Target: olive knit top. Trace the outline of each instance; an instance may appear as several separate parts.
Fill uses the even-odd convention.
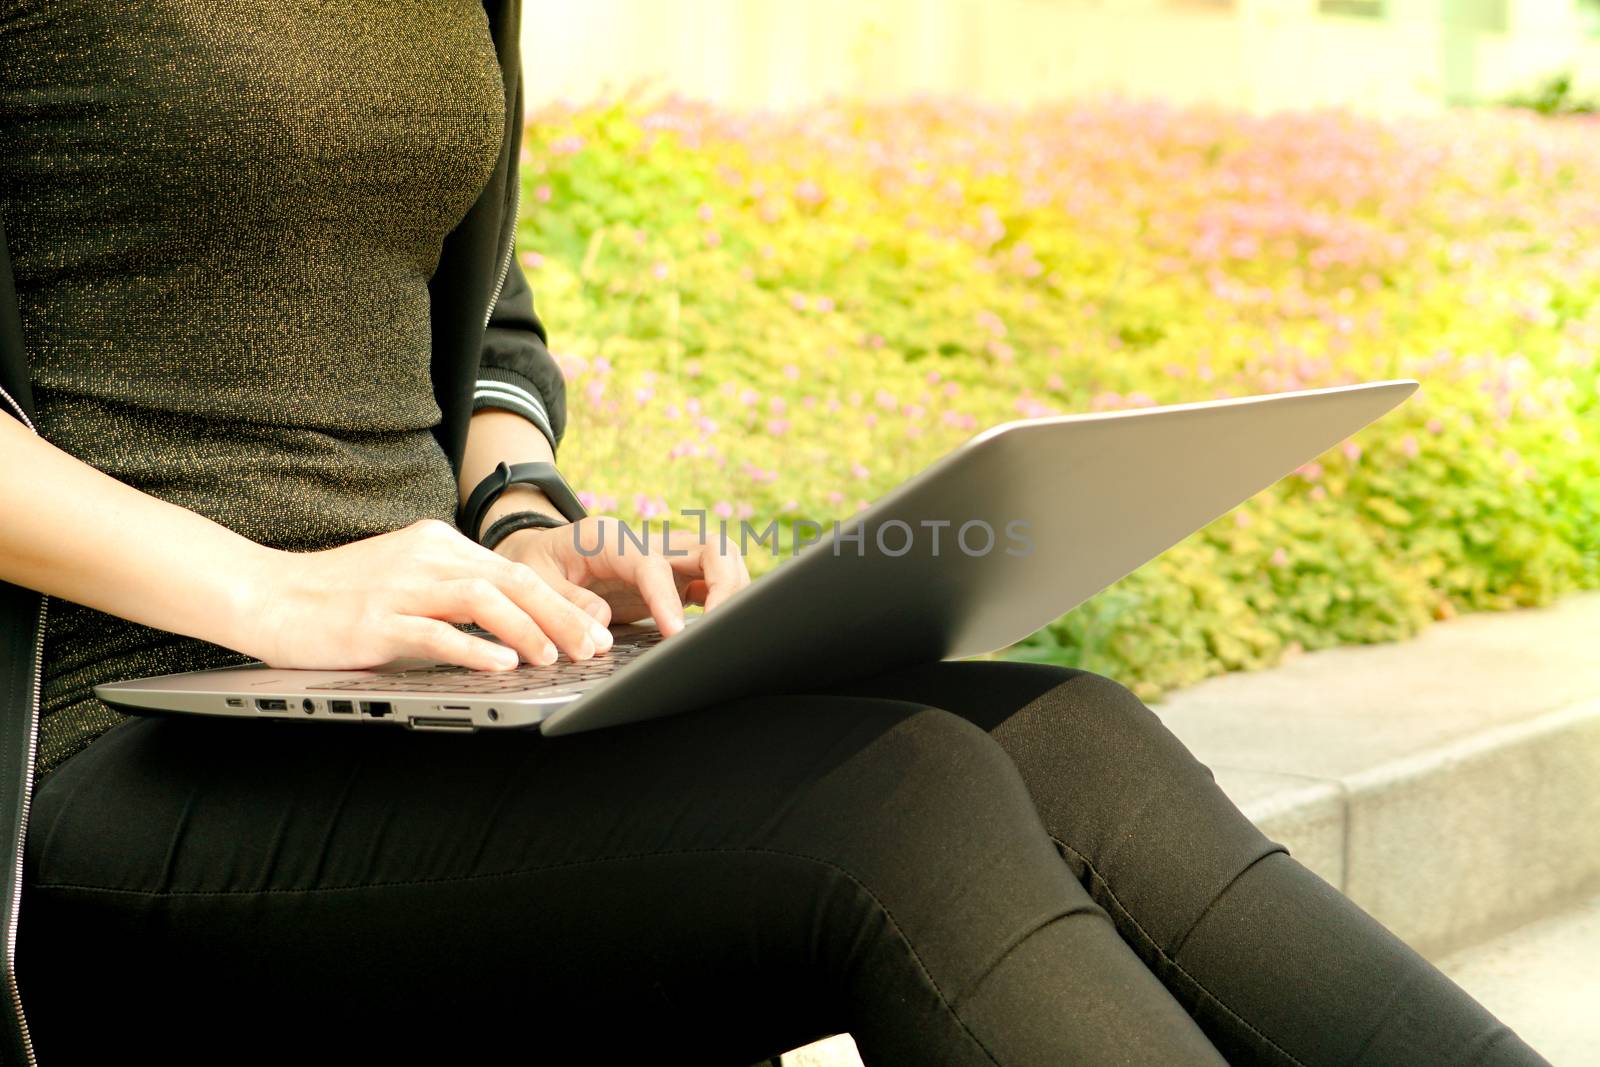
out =
[[[487,19],[479,0],[0,0],[0,215],[9,239],[41,435],[57,446],[125,483],[206,516],[260,543],[311,551],[390,530],[425,516],[453,520],[458,492],[450,464],[428,429],[440,420],[430,381],[429,283],[446,235],[469,209],[496,164],[503,128],[505,100]],[[52,599],[45,632],[39,779],[123,719],[90,691],[101,681],[238,662],[239,654]],[[119,551],[119,532],[109,521],[102,532],[107,553]]]

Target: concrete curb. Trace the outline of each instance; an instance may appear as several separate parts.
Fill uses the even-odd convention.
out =
[[[1425,955],[1438,955],[1532,919],[1600,885],[1600,703],[1599,699],[1548,712],[1529,720],[1496,727],[1344,777],[1310,780],[1242,801],[1241,807],[1267,834]],[[1218,766],[1218,783],[1234,796],[1239,773]]]

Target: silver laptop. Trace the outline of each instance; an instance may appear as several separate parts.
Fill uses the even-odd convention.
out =
[[[754,693],[814,690],[905,665],[991,652],[1020,640],[1393,408],[1418,387],[1406,380],[1172,406],[1016,421],[985,431],[838,527],[804,527],[795,540],[813,542],[721,607],[668,640],[650,626],[618,626],[608,655],[489,673],[420,660],[398,660],[365,672],[279,669],[257,664],[97,685],[95,694],[120,710],[403,725],[421,731],[535,726],[553,736],[663,716]],[[747,554],[775,550],[765,529],[728,527],[727,537],[744,539]]]

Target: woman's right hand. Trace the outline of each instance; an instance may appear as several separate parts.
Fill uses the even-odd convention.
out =
[[[240,609],[249,615],[236,628],[246,646],[238,650],[279,668],[364,669],[401,657],[419,657],[487,671],[515,668],[518,658],[540,665],[555,662],[557,648],[579,661],[611,647],[611,634],[597,620],[553,589],[533,569],[480,546],[446,523],[426,518],[398,530],[318,552],[272,552],[263,557]],[[473,623],[497,637],[505,646],[460,631],[449,623]]]

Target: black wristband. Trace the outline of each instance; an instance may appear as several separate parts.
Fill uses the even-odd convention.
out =
[[[550,529],[571,525],[564,519],[534,511],[521,511],[506,514],[493,522],[484,533],[479,542],[491,551],[510,534],[527,529]]]
[[[502,462],[474,488],[462,510],[460,527],[466,535],[477,541],[483,516],[504,491],[512,484],[530,484],[542,490],[562,516],[572,523],[587,517],[587,513],[571,488],[553,464],[540,462],[512,465]]]

